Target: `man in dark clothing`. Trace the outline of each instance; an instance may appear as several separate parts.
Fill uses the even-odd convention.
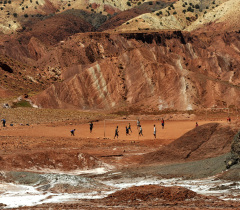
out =
[[[119,134],[117,133],[119,133],[118,129],[118,125],[115,130],[115,133],[114,140],[116,136],[118,139]]]
[[[76,129],[74,129],[69,132],[71,132],[71,136],[75,136],[75,134],[74,134]]]
[[[3,124],[3,127],[6,127],[6,120],[4,119],[1,120]]]
[[[126,127],[126,136],[129,135],[129,130],[127,126]]]
[[[92,133],[93,125],[92,121],[89,125],[90,125],[90,133]]]
[[[131,126],[130,122],[128,126],[128,131],[131,131],[132,134]]]

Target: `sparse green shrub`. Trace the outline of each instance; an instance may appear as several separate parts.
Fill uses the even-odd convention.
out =
[[[131,6],[131,4],[128,0],[127,5],[130,6]]]
[[[153,5],[153,2],[151,1],[149,1],[149,5]]]
[[[13,13],[13,16],[16,18],[18,16],[17,13]]]
[[[175,10],[173,13],[174,15],[178,13],[176,12]]]
[[[141,5],[141,2],[138,2],[137,5]]]
[[[187,5],[183,4],[182,7],[185,7]]]
[[[185,14],[186,12],[186,10],[181,11]]]
[[[39,4],[37,0],[36,2],[37,6]]]
[[[209,9],[208,5],[207,7],[206,5],[206,9]]]
[[[32,107],[30,103],[29,102],[25,100],[23,100],[13,103],[12,108],[25,107],[30,107],[28,108]]]
[[[186,20],[190,21],[190,17],[186,17]]]
[[[200,9],[200,7],[197,3],[195,6],[196,9]]]
[[[28,14],[24,14],[24,17],[27,18],[28,18]]]

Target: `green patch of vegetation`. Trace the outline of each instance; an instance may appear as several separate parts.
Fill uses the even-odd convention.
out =
[[[32,107],[30,103],[29,102],[25,100],[22,100],[14,103],[13,104],[12,108],[25,107]]]

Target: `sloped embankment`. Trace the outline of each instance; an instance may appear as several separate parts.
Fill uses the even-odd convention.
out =
[[[37,152],[21,154],[13,154],[10,156],[0,156],[0,160],[1,170],[11,170],[9,169],[16,170],[20,169],[29,170],[35,170],[48,169],[65,171],[74,170],[87,170],[99,168],[107,166],[103,162],[92,156],[87,154],[76,152],[70,152],[66,153],[66,151],[54,151],[50,150],[52,151]]]
[[[149,153],[143,156],[142,162],[146,164],[151,163],[162,162],[166,163],[190,161],[201,160],[205,159],[219,156],[230,152],[233,137],[237,131],[237,129],[233,127],[217,123],[212,123],[197,127],[194,129],[188,132],[170,144],[166,146],[155,152]]]

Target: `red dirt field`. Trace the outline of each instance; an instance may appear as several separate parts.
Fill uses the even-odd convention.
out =
[[[166,120],[164,129],[162,129],[161,120],[144,120],[140,119],[143,130],[143,136],[138,136],[136,120],[93,120],[93,133],[89,132],[89,124],[86,120],[82,121],[67,119],[69,121],[23,125],[15,123],[12,127],[8,123],[6,128],[1,127],[0,134],[0,169],[2,173],[0,177],[1,183],[13,183],[28,184],[30,177],[30,183],[34,182],[35,176],[27,174],[32,173],[41,175],[46,173],[63,174],[61,173],[78,175],[87,170],[91,175],[84,175],[96,181],[101,180],[102,184],[98,184],[99,192],[106,190],[104,186],[105,181],[114,181],[124,182],[124,179],[144,179],[148,176],[158,177],[158,165],[197,160],[214,157],[230,152],[231,140],[238,128],[238,124],[233,121],[231,125],[224,120],[214,121],[198,121],[199,126],[195,128],[196,121],[190,120]],[[102,199],[92,200],[80,199],[73,201],[65,201],[52,204],[39,204],[34,207],[21,207],[24,209],[28,208],[39,209],[107,209],[111,208],[122,209],[128,208],[155,209],[163,208],[170,209],[180,209],[225,208],[235,209],[239,202],[220,200],[216,197],[204,196],[185,188],[173,187],[166,187],[151,185],[140,186],[121,190]],[[70,193],[88,192],[92,189],[67,184],[59,183],[53,186],[48,186],[46,192],[59,193]],[[125,133],[125,127],[131,122],[132,131],[128,137]],[[99,168],[104,168],[106,175],[98,175],[93,172]],[[119,138],[114,140],[114,132],[117,125],[119,126]],[[153,135],[153,124],[157,126],[157,139]],[[76,129],[75,136],[71,136],[70,130]],[[215,141],[221,136],[221,142],[217,146]],[[216,145],[217,153],[211,151],[215,149],[211,145]],[[191,152],[190,159],[183,158]],[[118,173],[125,173],[121,175],[114,175],[114,171]],[[193,148],[198,144],[202,145],[197,148]],[[210,145],[209,149],[205,145]]]

